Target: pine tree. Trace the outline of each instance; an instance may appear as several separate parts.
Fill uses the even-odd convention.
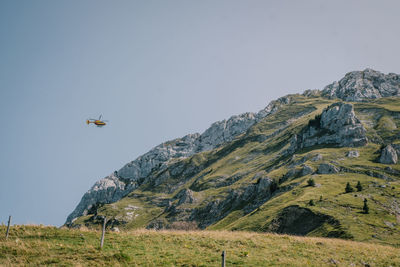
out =
[[[307,180],[308,187],[309,186],[315,187],[313,186],[315,186],[315,182],[313,178],[311,178]]]
[[[311,198],[311,200],[309,200],[308,205],[311,206],[315,206],[314,202]]]
[[[369,212],[369,208],[367,203],[367,199],[364,199],[364,201],[363,212],[366,214],[370,213]]]
[[[351,186],[349,182],[346,184],[345,192],[348,193],[355,191],[354,190]]]
[[[363,188],[359,180],[356,186],[357,190],[358,191],[362,191]]]

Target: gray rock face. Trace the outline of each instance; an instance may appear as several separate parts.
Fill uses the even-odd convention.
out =
[[[305,164],[304,164],[300,167],[302,168],[293,168],[288,171],[280,180],[280,184],[281,183],[290,179],[297,178],[313,173],[314,171],[311,167]]]
[[[370,69],[366,69],[363,71],[356,71],[348,73],[339,82],[335,82],[325,87],[321,95],[331,98],[339,98],[346,101],[362,101],[366,99],[373,99],[392,96],[400,96],[400,75],[392,73],[386,74]]]
[[[318,154],[314,156],[311,160],[312,161],[316,162],[322,160],[323,158],[321,154]]]
[[[379,162],[385,164],[396,164],[398,160],[398,157],[396,151],[391,145],[387,145],[382,151],[379,160]]]
[[[392,146],[396,152],[398,157],[400,157],[400,144],[392,144]]]
[[[280,182],[284,182],[284,181],[298,177],[299,173],[296,169],[290,169],[283,177],[280,181]]]
[[[339,169],[335,166],[331,164],[323,163],[324,164],[320,164],[318,167],[317,173],[320,174],[329,174],[338,173],[339,171]]]
[[[114,174],[106,177],[97,182],[82,198],[80,202],[73,212],[67,218],[66,224],[70,223],[74,218],[84,215],[92,206],[101,203],[111,203],[119,200],[133,190],[147,178],[151,172],[157,169],[160,170],[167,168],[171,159],[175,159],[189,157],[197,153],[214,149],[224,143],[231,141],[239,135],[245,132],[253,125],[267,116],[272,114],[279,110],[282,105],[286,105],[290,103],[290,96],[286,96],[273,101],[267,105],[267,107],[257,113],[246,113],[239,115],[233,116],[227,120],[218,121],[214,123],[202,134],[195,133],[163,143],[155,147],[148,152],[127,164]],[[126,181],[130,186],[125,186]]]
[[[225,199],[217,199],[208,203],[205,207],[197,208],[193,210],[190,216],[190,220],[196,220],[199,224],[199,228],[204,228],[226,216],[230,212],[238,207],[241,207],[245,213],[250,212],[264,203],[269,199],[270,199],[274,191],[277,190],[275,181],[267,177],[262,177],[258,179],[257,183],[251,183],[246,186],[232,190]],[[247,204],[243,207],[243,203]]]
[[[306,165],[304,165],[301,170],[301,176],[305,176],[309,174],[312,174],[314,171],[310,166]]]
[[[322,144],[332,144],[341,147],[354,147],[366,145],[368,141],[365,129],[358,118],[356,117],[353,109],[353,105],[340,102],[333,104],[323,111],[320,118],[317,118],[304,129],[300,134],[294,135],[290,141],[290,146],[287,153],[293,153],[299,149]]]
[[[193,194],[193,191],[189,189],[184,189],[178,193],[176,197],[177,198],[179,199],[178,204],[179,205],[188,203],[192,203],[196,200]]]

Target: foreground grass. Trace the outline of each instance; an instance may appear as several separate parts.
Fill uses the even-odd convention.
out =
[[[122,233],[115,233],[107,232],[104,246],[102,251],[98,250],[100,231],[58,229],[54,227],[32,226],[13,226],[8,241],[1,237],[0,242],[0,265],[5,266],[27,265],[86,266],[210,266],[220,266],[221,256],[221,251],[226,249],[227,255],[226,266],[332,266],[336,264],[342,266],[364,266],[368,264],[372,266],[400,266],[400,248],[333,239],[302,237],[244,232],[214,231],[198,231],[194,232],[172,231],[157,231],[138,230]],[[0,225],[0,232],[5,233],[5,227]]]

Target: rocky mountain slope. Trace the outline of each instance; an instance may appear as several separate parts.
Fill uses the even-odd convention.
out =
[[[369,69],[349,73],[341,80],[325,87],[322,91],[309,90],[301,94],[286,96],[272,102],[264,109],[257,113],[245,113],[214,124],[202,134],[192,134],[162,144],[99,181],[85,194],[75,210],[67,218],[66,225],[71,227],[90,226],[101,222],[103,216],[108,216],[111,227],[126,228],[139,228],[143,227],[156,229],[193,227],[212,229],[246,230],[347,238],[400,245],[400,167],[397,163],[400,149],[400,76],[396,74],[385,74]],[[359,180],[362,187],[361,191],[345,192],[347,182],[354,187]],[[370,208],[369,215],[362,212],[365,198]]]

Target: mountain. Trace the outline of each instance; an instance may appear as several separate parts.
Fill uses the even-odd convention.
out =
[[[67,218],[66,225],[70,227],[93,226],[102,222],[103,215],[108,217],[110,226],[125,229],[137,228],[172,229],[186,228],[244,230],[342,238],[400,245],[400,167],[398,163],[400,148],[400,74],[385,74],[369,69],[347,73],[342,79],[327,86],[322,90],[308,90],[301,94],[288,95],[270,103],[266,108],[256,113],[245,113],[213,124],[202,134],[192,134],[161,144],[96,183],[84,196],[76,208]],[[354,191],[345,193],[347,182]],[[369,214],[365,213],[364,202],[369,208]]]

